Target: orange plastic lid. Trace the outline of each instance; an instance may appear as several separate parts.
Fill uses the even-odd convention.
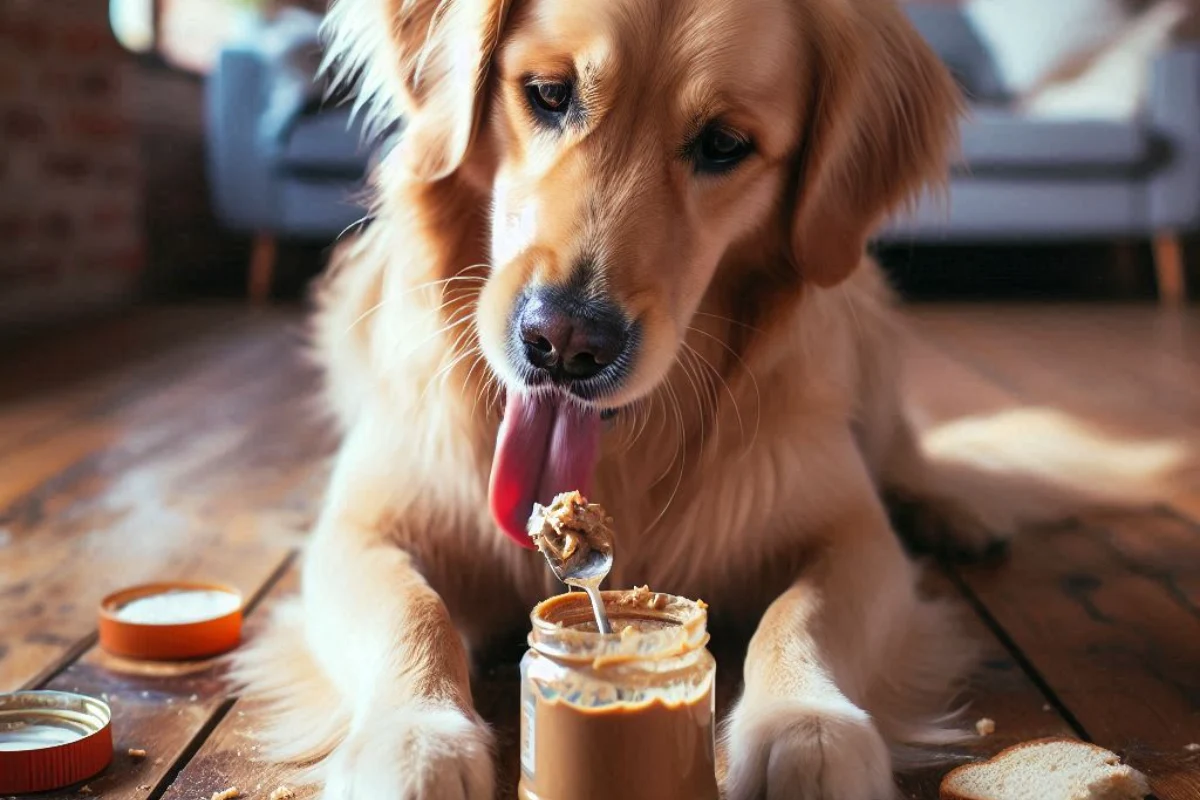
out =
[[[180,660],[210,657],[229,651],[239,644],[241,635],[243,599],[236,589],[218,584],[185,582],[166,582],[131,587],[110,595],[101,602],[99,613],[99,642],[109,653],[130,658],[152,660]]]
[[[72,693],[49,691],[28,691],[0,695],[0,795],[51,791],[89,779],[105,769],[112,760],[113,744],[111,725],[111,708],[101,700]]]

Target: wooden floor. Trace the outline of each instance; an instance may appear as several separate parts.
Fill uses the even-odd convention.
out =
[[[270,605],[296,588],[293,560],[321,490],[332,438],[309,414],[316,378],[297,353],[301,319],[293,312],[208,308],[156,310],[67,334],[4,357],[0,391],[0,691],[39,686],[104,695],[114,707],[117,757],[109,771],[88,784],[94,798],[198,800],[230,786],[255,799],[295,780],[287,770],[256,761],[256,707],[229,694],[219,662],[152,666],[113,659],[96,648],[95,613],[98,600],[114,588],[156,578],[207,578],[235,584],[250,597],[249,635]],[[1149,474],[1178,460],[1177,473],[1156,478],[1166,500],[1149,508],[1095,513],[1019,537],[1006,560],[988,565],[933,565],[929,586],[962,607],[986,653],[968,694],[967,718],[992,717],[997,732],[971,749],[981,755],[1038,735],[1076,736],[1113,748],[1150,775],[1162,800],[1200,799],[1200,754],[1185,747],[1200,740],[1200,470],[1186,468],[1200,450],[1200,314],[1166,316],[1151,307],[927,307],[910,310],[918,337],[911,350],[909,393],[932,432],[969,418],[1019,436],[1021,415],[1082,427]],[[484,666],[476,686],[480,708],[497,726],[510,785],[517,705],[513,664]],[[939,769],[902,778],[906,797],[935,798]],[[130,747],[148,751],[144,761],[126,756]],[[78,797],[74,789],[50,797]]]

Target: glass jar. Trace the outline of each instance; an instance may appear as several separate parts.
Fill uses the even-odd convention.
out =
[[[599,635],[586,593],[568,593],[541,602],[531,613],[530,648],[521,663],[521,779],[517,796],[523,800],[716,800],[719,796],[715,774],[715,660],[707,649],[707,613],[705,604],[644,589],[602,592],[614,634]]]

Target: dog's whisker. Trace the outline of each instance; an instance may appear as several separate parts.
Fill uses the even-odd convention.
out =
[[[640,424],[634,437],[635,444],[645,435],[654,417],[655,411],[661,401],[659,399],[659,395],[656,391],[649,399],[640,401],[641,412]]]
[[[737,398],[725,379],[712,363],[695,349],[689,346],[694,355],[700,360],[722,386],[729,397],[738,423],[739,431],[739,438],[744,448],[746,442],[744,421]],[[689,330],[699,333],[704,333],[693,327],[689,326]],[[714,382],[714,392],[716,391]]]
[[[756,327],[731,318],[707,312],[698,311],[693,315],[698,316],[703,316],[738,326],[757,333],[762,333],[763,331]]]
[[[385,297],[362,313],[343,331],[343,336],[348,335],[362,322],[391,300],[394,299]]]
[[[837,292],[841,297],[843,303],[848,310],[853,326],[859,334],[861,336],[864,329],[858,316],[856,306],[851,300],[848,294],[839,289]]]
[[[701,398],[698,386],[692,376],[692,372],[688,365],[687,360],[681,357],[676,362],[691,388],[698,407],[698,415],[700,430],[700,434],[701,448],[703,449],[707,441],[706,410],[703,402]],[[680,351],[680,356],[686,356],[689,352],[685,349]]]
[[[472,379],[476,369],[481,365],[485,366],[479,385],[475,388],[474,395],[475,395],[472,407],[472,418],[477,414],[480,402],[490,385],[491,377],[487,371],[487,364],[486,357],[481,348],[478,349],[474,360],[464,380],[465,386],[471,386]],[[485,408],[486,413],[490,413],[490,408]]]
[[[654,393],[659,400],[662,408],[662,423],[664,432],[668,424],[675,422],[668,413],[669,409],[667,402],[672,394],[668,383],[660,383],[660,389]],[[678,442],[681,437],[676,430],[674,437],[676,449],[662,471],[651,482],[651,486],[656,486],[664,480],[670,473],[678,456]]]
[[[755,426],[748,446],[744,448],[740,458],[752,451],[757,439],[761,423],[762,411],[762,397],[757,379],[752,369],[737,352],[721,339],[698,328],[688,326],[691,330],[714,341],[738,361],[742,368],[742,373],[746,375],[751,382],[755,395],[756,402],[755,417]]]
[[[347,226],[335,237],[334,242],[339,242],[352,230],[373,219],[374,215],[369,213]]]
[[[680,465],[675,484],[667,501],[659,513],[646,528],[647,531],[653,529],[663,518],[672,505],[681,485],[686,469],[686,450],[685,425],[681,409],[676,395],[669,383],[663,383],[669,393],[676,414],[677,424],[676,451],[671,461],[671,466],[678,458]]]
[[[453,369],[465,359],[473,355],[477,352],[477,348],[473,348],[463,352],[440,369],[426,384],[417,402],[418,408],[423,403],[425,396],[434,384],[439,384],[439,388],[444,388],[446,380]]]
[[[713,419],[714,439],[720,440],[719,428],[721,415],[720,410],[720,397],[714,381],[704,368],[712,369],[710,365],[695,348],[683,341],[684,351],[692,361],[697,374],[697,378],[703,382],[704,388],[704,400],[711,405],[711,411]]]
[[[503,394],[505,390],[504,384],[499,379],[492,381],[492,391],[489,397],[490,404],[494,407],[500,407],[503,403]]]
[[[343,335],[347,335],[358,325],[388,303],[395,302],[410,294],[442,284],[459,281],[476,281],[482,283],[486,283],[486,278],[482,276],[466,276],[456,275],[451,277],[423,283],[406,289],[398,294],[386,296],[361,314],[343,331]]]
[[[467,316],[473,311],[473,307],[467,307],[456,312],[452,317],[450,322],[424,337],[408,350],[403,353],[400,360],[405,361],[416,353],[423,347],[435,339],[451,331],[460,325],[467,321]]]

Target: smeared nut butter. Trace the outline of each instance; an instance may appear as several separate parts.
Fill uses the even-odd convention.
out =
[[[520,800],[712,800],[719,798],[715,775],[714,704],[715,662],[707,649],[707,614],[702,603],[642,589],[603,592],[614,635],[597,634],[588,599],[580,592],[547,599],[533,610],[530,649],[522,662],[521,781],[518,794]]]
[[[578,490],[557,495],[548,507],[535,505],[530,525],[530,535],[539,549],[564,563],[584,559],[593,550],[611,554],[613,547],[612,517],[608,517],[600,504],[588,503]]]

